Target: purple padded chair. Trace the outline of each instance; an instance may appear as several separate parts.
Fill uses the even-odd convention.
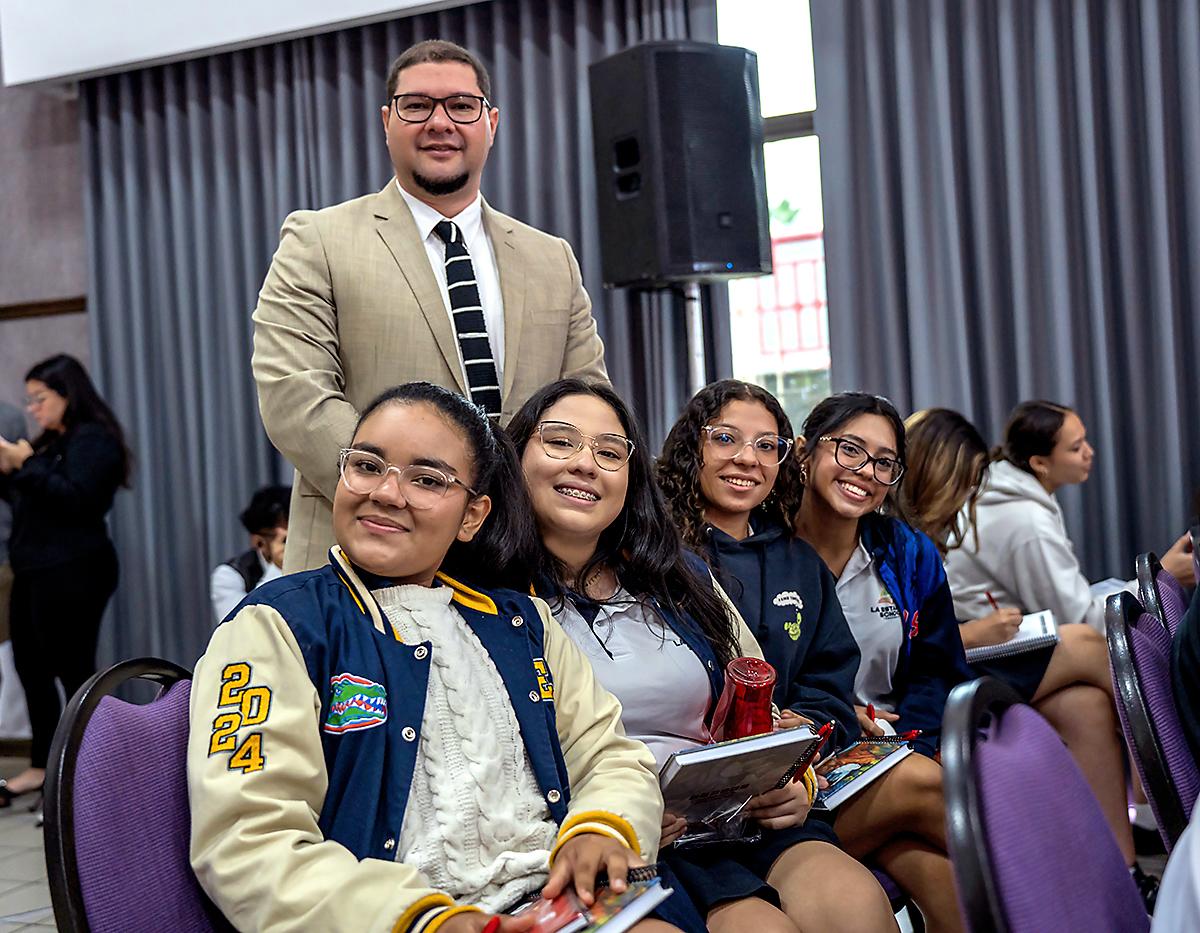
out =
[[[45,845],[51,897],[58,929],[72,933],[125,933],[136,930],[165,930],[207,933],[232,929],[204,895],[189,865],[190,820],[186,774],[190,672],[169,662],[148,658],[122,662],[92,677],[71,700],[55,734],[46,778]],[[159,684],[158,697],[143,705],[129,703],[110,694],[133,678]]]
[[[1109,598],[1106,605],[1106,625],[1110,664],[1121,726],[1168,853],[1186,827],[1200,788],[1200,772],[1187,744],[1175,704],[1170,674],[1171,640],[1162,627],[1132,594],[1124,591]]]
[[[971,933],[1043,933],[1050,930],[1143,933],[1151,927],[1143,903],[1101,810],[1061,738],[1035,710],[1022,704],[1014,691],[1002,682],[986,677],[957,686],[949,696],[943,721],[942,743],[949,851],[964,919]]]
[[[1136,556],[1135,563],[1139,598],[1146,611],[1159,620],[1172,637],[1189,605],[1187,595],[1180,583],[1169,573],[1163,569],[1156,555],[1152,551]]]

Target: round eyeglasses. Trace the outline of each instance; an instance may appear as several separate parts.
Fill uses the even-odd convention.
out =
[[[777,466],[785,460],[794,443],[793,439],[773,434],[760,434],[748,439],[738,429],[722,425],[707,425],[702,428],[706,434],[707,447],[716,458],[723,460],[734,460],[745,448],[750,447],[759,463],[764,466]]]
[[[892,486],[899,482],[905,470],[905,464],[896,458],[871,456],[859,443],[846,438],[826,435],[819,438],[819,442],[831,442],[835,444],[834,456],[836,463],[845,468],[857,472],[863,469],[867,464],[871,464],[874,479],[883,485]]]
[[[442,98],[437,98],[422,94],[400,94],[392,97],[391,104],[396,114],[402,121],[410,123],[423,123],[430,119],[437,105],[441,104],[448,118],[458,124],[471,124],[479,120],[485,108],[490,109],[491,105],[483,96],[460,94]]]
[[[563,422],[546,421],[538,424],[537,430],[543,449],[550,458],[561,460],[568,460],[580,453],[586,444],[591,448],[596,465],[607,471],[617,471],[627,464],[634,449],[634,444],[621,434],[607,433],[594,436],[583,434],[576,426]]]
[[[435,468],[413,464],[401,467],[389,463],[373,453],[352,448],[344,448],[339,453],[339,470],[343,483],[349,491],[358,495],[371,495],[385,483],[389,474],[394,471],[397,475],[399,489],[409,508],[420,510],[433,508],[454,485],[462,486],[473,499],[479,495],[475,490],[457,478]]]

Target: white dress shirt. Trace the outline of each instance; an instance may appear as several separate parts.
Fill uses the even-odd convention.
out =
[[[213,570],[210,580],[210,597],[213,608],[215,624],[219,624],[248,594],[244,580],[238,571],[228,564],[224,562]],[[282,571],[259,554],[258,558],[264,574],[254,588],[282,576]]]
[[[443,220],[449,220],[459,228],[470,256],[477,284],[491,348],[498,376],[503,380],[504,344],[504,310],[498,269],[493,248],[483,224],[481,194],[454,218],[447,218],[403,189],[397,180],[396,185],[409,208],[424,245],[449,317],[450,302],[445,273],[445,244],[434,231],[435,226]],[[459,349],[459,363],[462,368],[461,347]]]

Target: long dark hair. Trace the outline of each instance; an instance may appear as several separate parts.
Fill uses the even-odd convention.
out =
[[[827,397],[816,405],[805,420],[803,427],[804,444],[798,460],[800,465],[806,465],[811,459],[821,437],[837,432],[849,421],[862,415],[878,415],[883,417],[892,425],[896,438],[896,454],[899,461],[904,464],[906,455],[906,434],[904,422],[894,405],[885,397],[859,392],[844,392]],[[903,514],[898,501],[898,493],[902,481],[889,488],[884,503],[888,510],[899,515]]]
[[[355,429],[355,436],[367,417],[384,405],[426,403],[434,407],[464,435],[471,453],[474,476],[470,485],[481,495],[489,495],[492,505],[491,512],[473,539],[468,542],[454,540],[439,569],[453,577],[486,588],[508,588],[527,593],[532,581],[530,570],[538,559],[541,550],[517,454],[510,439],[487,418],[483,411],[459,394],[428,382],[410,382],[387,389],[368,404],[360,416]]]
[[[132,457],[127,447],[123,431],[111,409],[100,396],[83,366],[78,360],[68,354],[56,354],[34,365],[25,375],[24,382],[39,381],[66,400],[67,404],[63,419],[63,436],[83,424],[96,424],[115,438],[121,450],[121,485],[128,486],[132,465]],[[52,431],[43,431],[31,444],[36,452],[42,450],[60,435]]]
[[[763,405],[775,420],[777,434],[792,439],[793,431],[790,420],[776,397],[760,386],[733,379],[715,381],[701,389],[689,402],[669,432],[657,464],[657,477],[684,542],[694,548],[701,549],[704,544],[704,499],[700,486],[700,473],[703,467],[704,427],[712,422],[731,401],[757,402]],[[779,523],[790,526],[794,520],[799,504],[798,459],[789,456],[780,466],[775,486],[764,502],[756,508],[752,520],[756,523]]]
[[[1004,432],[1004,444],[994,452],[996,459],[1005,459],[1025,472],[1034,474],[1030,461],[1033,456],[1049,456],[1053,451],[1067,414],[1073,412],[1069,407],[1045,400],[1032,400],[1019,403],[1010,413]]]
[[[620,396],[610,386],[566,378],[542,388],[523,405],[507,428],[521,454],[533,437],[544,412],[565,396],[588,395],[605,402],[615,413],[634,449],[628,464],[629,480],[624,506],[615,520],[601,533],[595,553],[572,580],[563,565],[542,545],[538,563],[539,593],[559,606],[571,591],[584,593],[584,583],[593,571],[604,564],[613,570],[627,591],[649,605],[649,599],[668,610],[685,623],[689,616],[708,640],[723,665],[740,653],[733,620],[716,591],[689,566],[679,532],[671,519],[664,497],[656,482],[646,439],[638,422]]]

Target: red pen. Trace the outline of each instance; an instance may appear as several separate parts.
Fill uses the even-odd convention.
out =
[[[833,733],[835,725],[832,719],[819,728],[817,732],[818,740],[809,752],[796,766],[792,779],[793,784],[802,779],[803,775],[816,759],[822,749]]]
[[[902,741],[911,741],[919,737],[923,734],[923,730],[918,729],[914,729],[898,735],[897,738]]]
[[[501,921],[500,916],[493,916],[485,925],[480,933],[495,933],[500,929]]]
[[[1000,607],[995,599],[991,593],[985,590],[985,595],[994,612],[995,611],[999,611]]]
[[[874,723],[876,720],[876,714],[874,705],[871,703],[867,703],[866,710],[869,720]]]

